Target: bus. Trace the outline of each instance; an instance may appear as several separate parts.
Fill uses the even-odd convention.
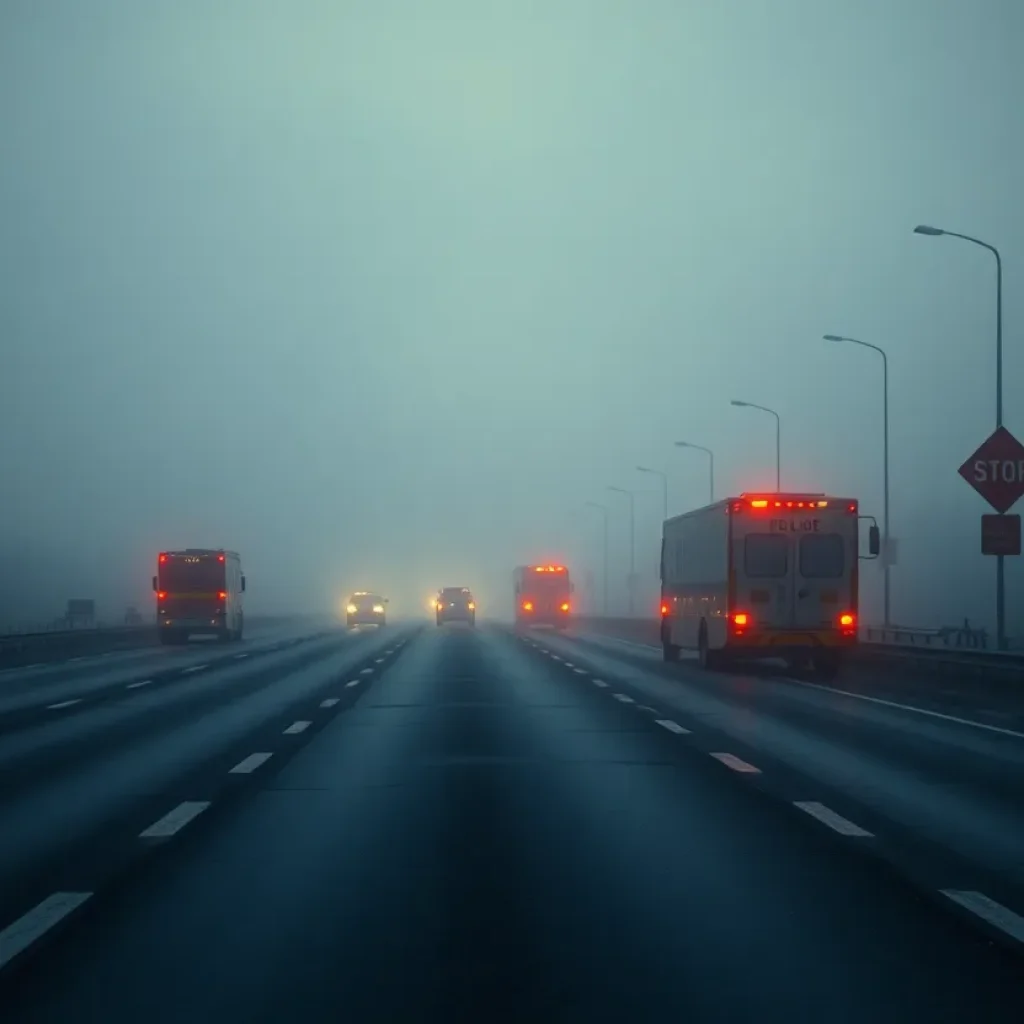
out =
[[[517,628],[527,628],[533,626],[546,626],[563,630],[570,624],[572,584],[568,570],[564,565],[543,565],[527,565],[516,567],[514,575],[515,624]]]
[[[156,594],[158,631],[161,644],[183,644],[193,635],[212,635],[223,641],[241,640],[244,628],[242,593],[247,589],[238,553],[222,549],[196,549],[161,552],[158,557],[157,573],[151,581]]]
[[[810,665],[817,674],[834,678],[841,665],[843,653],[858,643],[859,519],[857,500],[819,494],[793,493],[741,494],[664,521],[661,556],[661,639],[664,661],[678,661],[681,650],[696,650],[701,667],[710,671],[743,659],[781,657],[795,672]],[[872,525],[869,544],[871,558],[878,555],[878,525]]]

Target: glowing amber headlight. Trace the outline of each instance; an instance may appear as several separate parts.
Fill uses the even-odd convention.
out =
[[[471,610],[475,610],[476,606],[474,602],[470,601],[469,603],[468,601],[468,609]]]
[[[356,605],[351,603],[347,605],[346,612],[351,615],[357,613],[358,609]]]
[[[383,605],[377,604],[373,606],[373,612],[380,614],[384,612],[384,608]]]

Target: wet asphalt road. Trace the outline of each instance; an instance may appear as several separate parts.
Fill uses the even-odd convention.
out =
[[[318,631],[203,664],[191,650],[144,685],[149,663],[98,669],[91,663],[35,692],[19,678],[0,682],[0,1021],[12,1022],[315,1021],[779,1021],[1019,1021],[1024,1013],[1024,963],[1013,937],[1024,855],[1024,739],[779,680],[727,675],[711,680],[686,666],[669,671],[637,648],[571,637],[516,637],[503,629],[393,625],[383,630]]]

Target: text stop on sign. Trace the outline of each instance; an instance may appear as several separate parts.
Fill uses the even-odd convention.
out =
[[[1024,493],[1024,446],[1004,427],[999,427],[960,467],[959,472],[998,513],[1006,513]]]

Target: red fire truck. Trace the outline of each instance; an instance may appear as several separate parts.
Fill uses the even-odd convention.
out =
[[[224,549],[187,549],[179,551],[166,551],[159,554],[157,572],[152,581],[157,600],[157,619],[160,641],[164,644],[186,643],[190,635],[213,635],[223,641],[240,640],[243,634],[242,594],[245,590],[245,577],[242,573],[238,554]]]
[[[515,623],[517,629],[541,625],[560,629],[566,628],[570,624],[571,596],[574,588],[565,565],[544,565],[526,565],[517,567],[514,573]]]

